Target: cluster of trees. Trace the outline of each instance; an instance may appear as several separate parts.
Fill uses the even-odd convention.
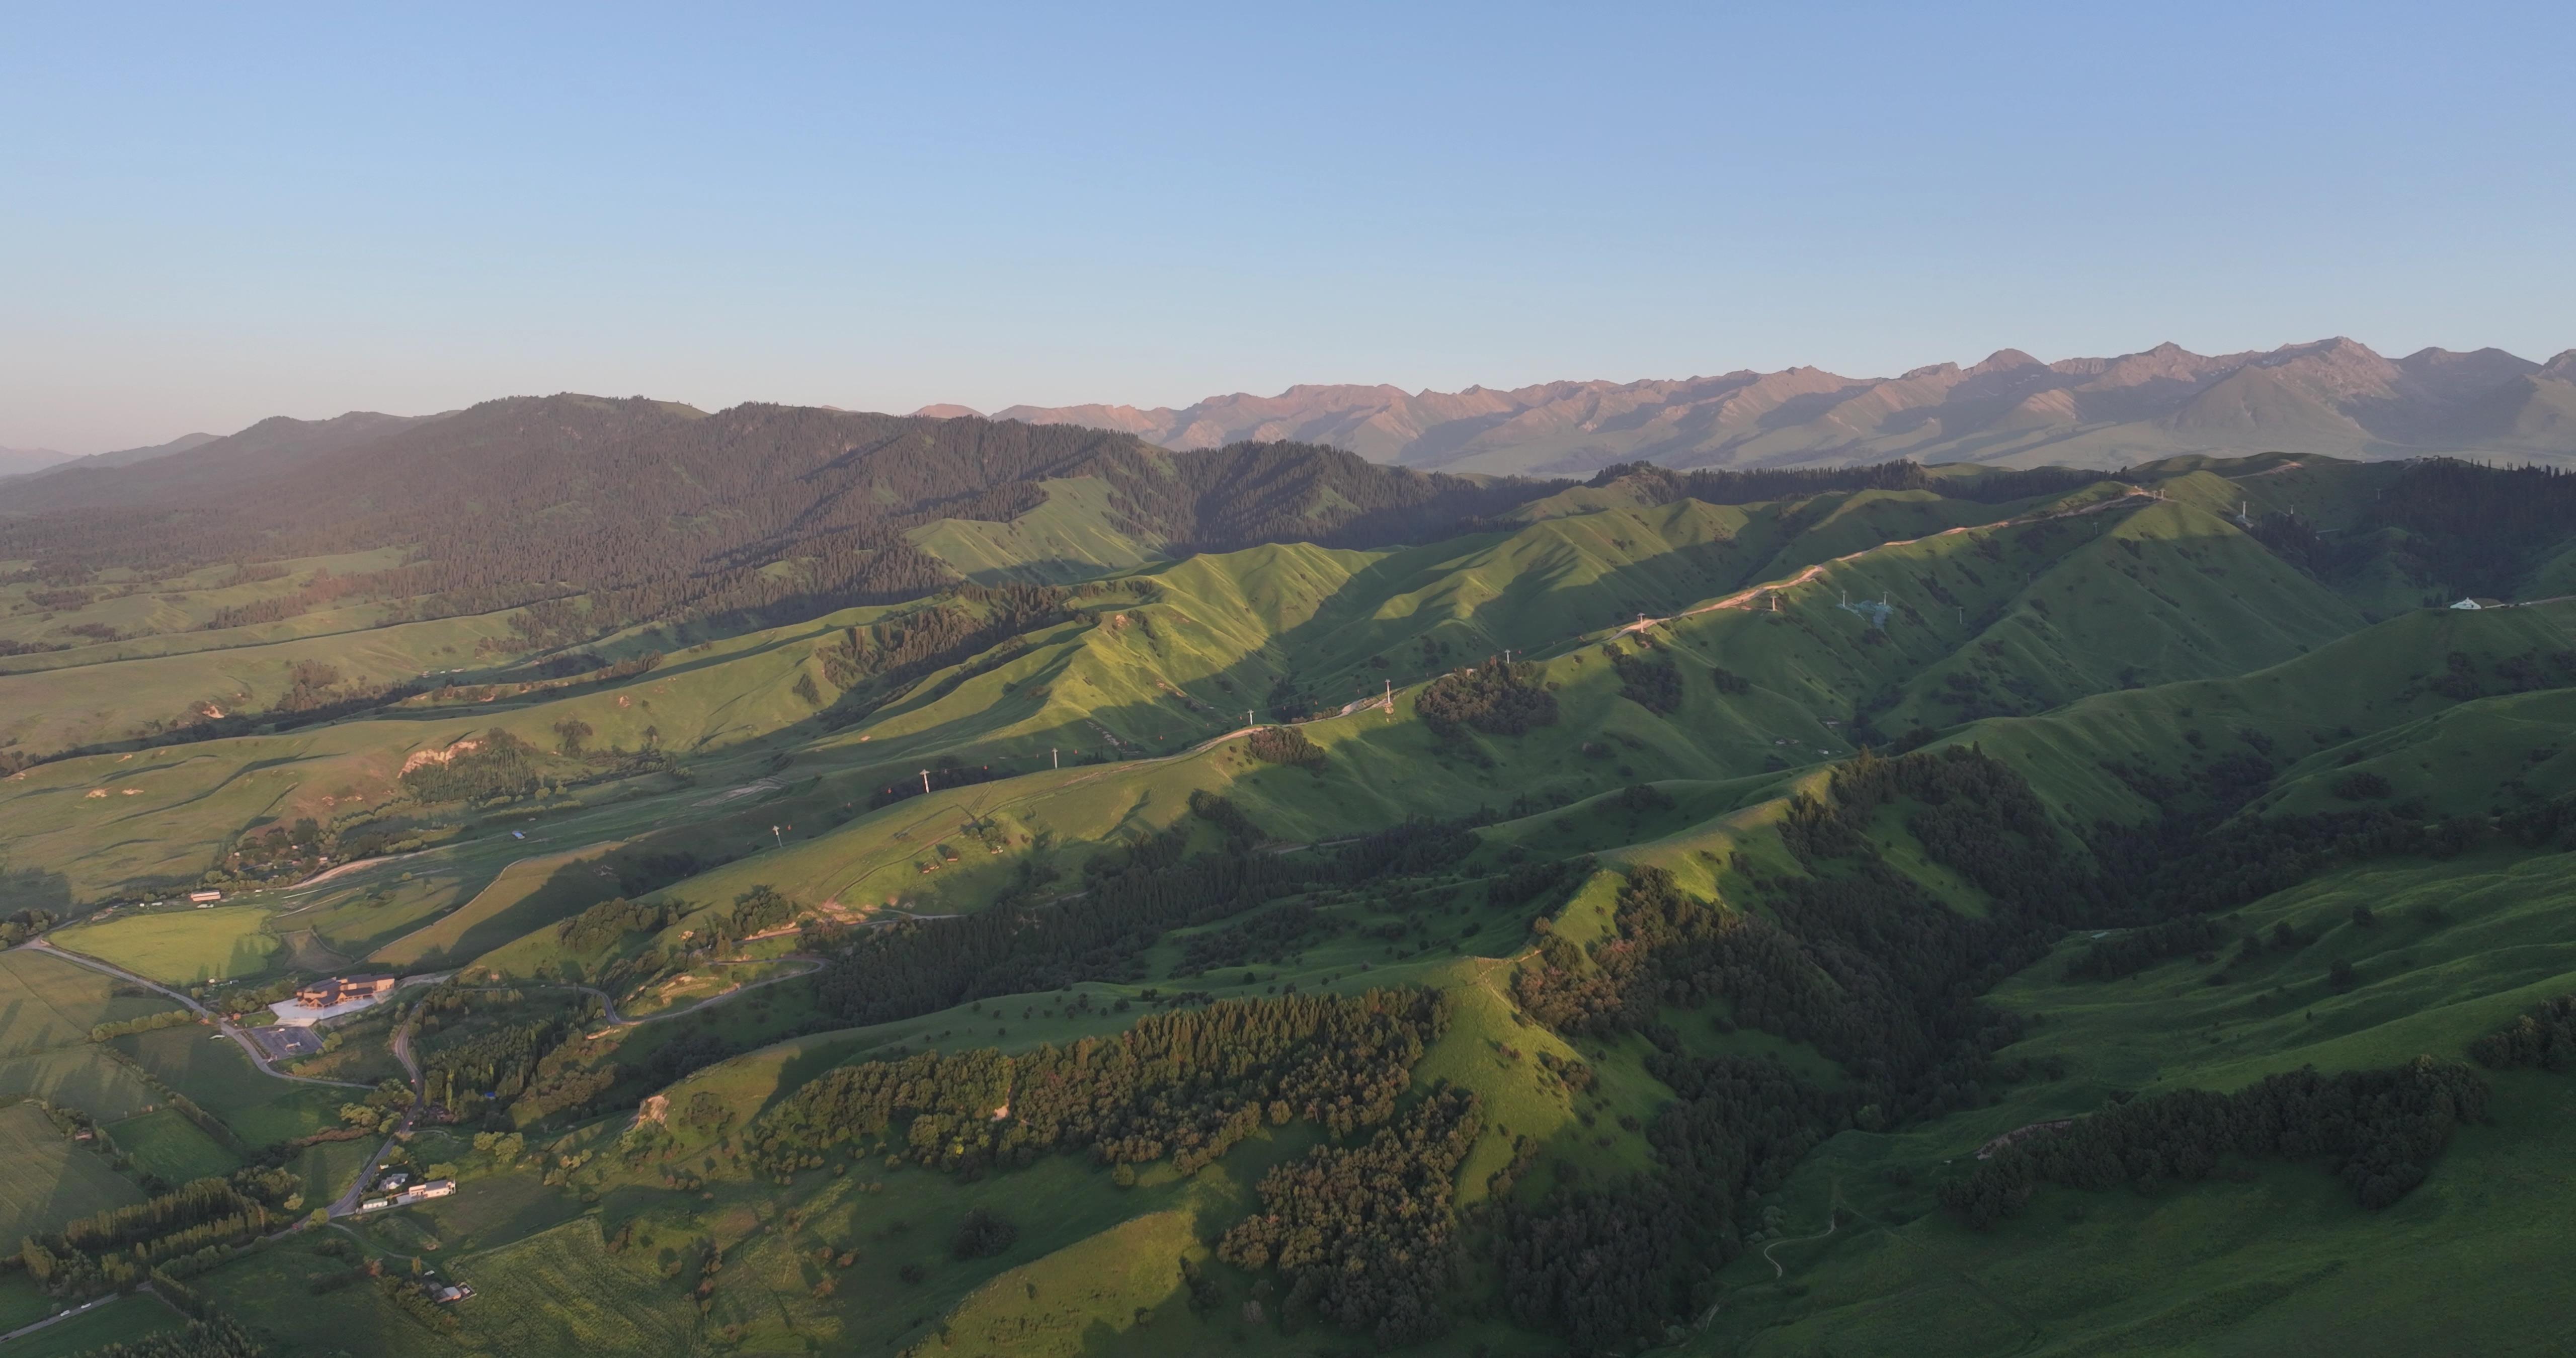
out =
[[[197,1022],[196,1013],[184,1008],[176,1008],[162,1012],[127,1020],[92,1025],[89,1036],[92,1042],[105,1042],[112,1038],[162,1028],[186,1025]]]
[[[555,1050],[585,1014],[569,1006],[548,1008],[532,1016],[511,1012],[520,1008],[517,991],[489,998],[444,985],[422,1000],[423,1051],[420,1056],[425,1099],[432,1106],[455,1108],[490,1097],[504,1104],[526,1091],[538,1075],[541,1060]],[[429,1040],[450,1024],[464,1029],[439,1041]],[[478,1004],[497,1013],[476,1013]]]
[[[382,852],[388,836],[383,828],[362,823],[344,827],[323,825],[312,817],[299,817],[291,824],[273,823],[246,829],[234,842],[232,849],[209,875],[212,880],[270,881],[286,878],[298,878],[336,862],[370,856]]]
[[[1666,1320],[1705,1310],[1717,1271],[1742,1248],[1736,1219],[1748,1195],[1775,1190],[1809,1149],[1853,1121],[1858,1095],[1826,1091],[1801,1080],[1774,1059],[1692,1058],[1676,1053],[1677,1034],[1649,1028],[1658,1049],[1648,1068],[1679,1096],[1646,1127],[1659,1164],[1655,1173],[1597,1189],[1565,1187],[1541,1203],[1515,1205],[1502,1214],[1500,1256],[1505,1292],[1516,1321],[1566,1337],[1582,1353],[1660,1344]]]
[[[251,1332],[231,1317],[219,1314],[209,1319],[191,1320],[181,1328],[130,1341],[112,1343],[82,1352],[79,1358],[265,1358],[270,1350]]]
[[[1487,884],[1486,903],[1494,909],[1523,908],[1535,901],[1548,900],[1551,908],[1595,870],[1597,863],[1589,854],[1567,859],[1516,863]]]
[[[995,995],[1052,989],[1084,980],[1142,980],[1145,952],[1170,929],[1210,923],[1319,887],[1438,869],[1471,851],[1475,840],[1459,828],[1420,821],[1397,826],[1324,856],[1255,853],[1260,833],[1230,800],[1200,792],[1191,797],[1192,816],[1218,825],[1228,837],[1222,851],[1188,856],[1188,820],[1086,863],[1083,891],[1053,904],[999,906],[962,917],[909,920],[863,934],[838,953],[815,978],[817,1001],[827,1013],[861,1024],[893,1021]]]
[[[2406,530],[2386,546],[2417,580],[2454,592],[2506,596],[2539,556],[2566,540],[2576,518],[2576,479],[2557,467],[2491,468],[2452,458],[2427,458],[2410,462],[2394,483],[2371,502],[2368,525]]]
[[[2535,1067],[2554,1072],[2576,1070],[2576,993],[2549,998],[2493,1033],[2481,1037],[2470,1047],[2470,1054],[2479,1064],[2498,1070]]]
[[[2468,702],[2482,697],[2521,693],[2576,684],[2576,650],[2561,649],[2544,652],[2535,649],[2494,660],[2488,670],[2482,670],[2472,656],[2459,650],[2447,654],[2444,671],[2438,676],[2421,677],[2399,694],[2399,701],[2410,701],[2428,691],[2455,702]]]
[[[1175,974],[1202,976],[1211,969],[1242,966],[1248,963],[1280,963],[1288,960],[1313,941],[1340,932],[1344,922],[1318,911],[1311,903],[1299,901],[1272,907],[1228,927],[1183,938],[1182,955]]]
[[[1603,648],[1621,682],[1621,696],[1662,716],[1679,711],[1683,698],[1680,672],[1671,664],[1658,658],[1632,654],[1616,644],[1607,644]]]
[[[2464,1065],[2422,1057],[2399,1067],[2321,1075],[2312,1068],[2267,1077],[2231,1094],[2185,1089],[2122,1103],[2048,1133],[2023,1136],[1993,1150],[1971,1173],[1941,1186],[1943,1204],[1973,1227],[1987,1227],[2019,1211],[2042,1182],[2098,1190],[2129,1184],[2145,1191],[2162,1182],[2197,1182],[2229,1156],[2326,1162],[2352,1190],[2361,1206],[2376,1209],[2392,1204],[2423,1180],[2458,1124],[2484,1120],[2490,1092],[2484,1082]]]
[[[605,864],[616,874],[621,894],[629,897],[640,896],[676,882],[707,872],[732,860],[732,856],[720,853],[701,854],[691,850],[656,851],[631,850],[614,853]]]
[[[835,727],[857,722],[903,694],[920,677],[966,660],[1022,634],[1081,616],[1077,602],[1112,593],[1139,595],[1154,589],[1150,582],[1124,581],[1071,587],[1016,585],[993,587],[966,585],[948,589],[923,605],[847,630],[837,642],[816,650],[826,678],[840,694],[824,719]]]
[[[2430,822],[2384,809],[2233,819],[2214,824],[2218,811],[2169,810],[2160,820],[2139,826],[2100,825],[2089,841],[2102,868],[2096,888],[2112,906],[2107,918],[2136,921],[2229,910],[2296,884],[2336,864],[2393,856],[2426,856],[2447,860],[2475,846],[2489,831],[2484,821],[2462,817]]]
[[[1505,1211],[1501,1259],[1505,1303],[1512,1318],[1522,1325],[1566,1338],[1581,1353],[1613,1353],[1661,1342],[1666,1323],[1695,1313],[1714,1254],[1716,1224],[1692,1218],[1690,1201],[1669,1191],[1669,1175],[1653,1175],[1603,1188],[1561,1187],[1539,1207],[1513,1206]]]
[[[1649,1127],[1657,1170],[1630,1184],[1569,1190],[1510,1216],[1503,1261],[1516,1316],[1591,1349],[1635,1344],[1705,1302],[1700,1260],[1722,1259],[1737,1236],[1730,1223],[1745,1192],[1773,1186],[1811,1145],[1847,1125],[1880,1128],[1982,1102],[2002,1077],[1990,1057],[2019,1033],[2019,1022],[1973,998],[2045,952],[2091,895],[2027,786],[2009,767],[1969,747],[1888,760],[1865,756],[1839,768],[1823,799],[1799,798],[1781,831],[1815,875],[1772,879],[1735,860],[1769,912],[1724,909],[1689,895],[1660,867],[1631,871],[1614,907],[1611,933],[1585,949],[1548,930],[1512,980],[1514,997],[1531,1016],[1568,1034],[1644,1033],[1664,1051],[1653,1070],[1683,1097]],[[1820,1091],[1771,1063],[1685,1060],[1655,1017],[1666,1006],[1723,1011],[1716,1023],[1748,1025],[1811,1044],[1856,1077],[1846,1092]],[[1912,805],[1907,824],[1931,857],[1991,893],[1995,904],[1982,918],[1952,910],[1884,862],[1863,831],[1881,806],[1901,797]]]
[[[537,748],[502,728],[491,728],[475,738],[470,749],[454,748],[445,759],[426,760],[400,773],[399,780],[407,794],[424,803],[461,801],[474,802],[535,793],[540,784]]]
[[[2067,979],[2114,980],[2141,972],[2167,959],[2210,952],[2224,944],[2226,932],[2212,919],[2186,916],[2137,929],[2090,943],[2065,969]]]
[[[2500,819],[2499,827],[2504,834],[2525,847],[2537,849],[2553,848],[2562,850],[2576,848],[2576,794],[2564,794],[2510,813]]]
[[[301,1186],[296,1177],[253,1168],[236,1172],[232,1179],[204,1178],[131,1206],[105,1211],[69,1224],[56,1233],[27,1236],[20,1251],[20,1263],[40,1286],[54,1296],[83,1295],[142,1283],[157,1265],[247,1244],[265,1234],[272,1221],[272,1208]]]
[[[453,1312],[437,1300],[431,1283],[417,1273],[407,1274],[384,1268],[381,1260],[371,1259],[364,1265],[365,1272],[373,1278],[378,1293],[412,1321],[439,1334],[461,1329],[461,1322]]]
[[[1226,1002],[1149,1016],[1122,1034],[1011,1056],[989,1049],[948,1056],[934,1052],[838,1067],[801,1087],[756,1123],[745,1139],[758,1161],[782,1172],[800,1166],[814,1153],[861,1137],[898,1143],[917,1164],[972,1173],[1027,1163],[1052,1150],[1087,1150],[1105,1164],[1133,1165],[1171,1157],[1185,1174],[1210,1163],[1258,1127],[1305,1119],[1338,1135],[1386,1121],[1422,1053],[1448,1023],[1447,1000],[1434,990],[1403,990]]]
[[[961,1221],[951,1240],[951,1256],[961,1261],[985,1258],[1004,1253],[1017,1240],[1019,1232],[1015,1224],[989,1209],[978,1208],[969,1211]]]
[[[1490,657],[1483,665],[1455,671],[1432,680],[1415,699],[1415,712],[1436,732],[1445,737],[1459,737],[1467,727],[1493,735],[1516,736],[1557,722],[1557,701],[1540,683],[1538,666],[1524,662],[1505,663],[1498,657]]]
[[[1540,936],[1538,958],[1515,971],[1514,995],[1535,1018],[1568,1032],[1605,1033],[1642,1028],[1659,1005],[1727,1005],[1735,1021],[1806,1042],[1879,1084],[1890,1115],[1920,1115],[1974,1102],[1988,1078],[1983,1055],[2010,1038],[2014,1022],[1971,999],[2044,953],[2086,897],[2066,855],[2017,773],[1976,751],[1962,748],[1889,760],[1864,757],[1837,771],[1828,801],[1798,798],[1781,830],[1796,853],[1828,871],[1814,876],[1754,880],[1771,913],[1723,909],[1682,892],[1667,872],[1649,866],[1630,875],[1614,909],[1614,933],[1581,950],[1553,933]],[[1882,861],[1859,831],[1880,803],[1902,793],[1919,803],[1908,824],[1931,857],[1993,894],[1997,903],[1985,917],[1953,911]]]
[[[52,927],[59,920],[53,913],[40,909],[20,909],[0,917],[0,948],[14,947]],[[5,865],[0,865],[0,871],[5,871]]]
[[[674,904],[636,902],[619,896],[596,904],[555,926],[559,941],[575,953],[592,954],[615,946],[632,933],[658,933],[677,918],[678,909]]]
[[[1293,726],[1270,726],[1256,731],[1248,738],[1247,747],[1251,756],[1264,762],[1312,768],[1318,768],[1326,761],[1323,750]]]
[[[1218,1258],[1252,1273],[1275,1269],[1289,1284],[1282,1308],[1308,1307],[1347,1329],[1369,1335],[1378,1345],[1401,1345],[1434,1337],[1449,1328],[1440,1296],[1455,1285],[1463,1262],[1455,1239],[1454,1178],[1484,1127],[1475,1095],[1443,1085],[1361,1144],[1319,1146],[1300,1159],[1274,1166],[1258,1184],[1259,1208],[1220,1238]]]
[[[1142,979],[1143,953],[1169,928],[1214,921],[1304,888],[1312,872],[1286,857],[1251,853],[1248,843],[1221,853],[1185,857],[1190,826],[1185,821],[1087,865],[1084,892],[1050,906],[1000,906],[963,917],[909,920],[863,934],[837,955],[816,978],[817,999],[824,1009],[858,1024],[890,1021],[993,995],[1057,988],[1077,981]],[[1200,808],[1204,819],[1215,806],[1236,810],[1222,798],[1209,798]]]

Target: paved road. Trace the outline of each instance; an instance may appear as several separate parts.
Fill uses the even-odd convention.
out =
[[[183,992],[139,976],[98,959],[60,947],[46,938],[40,937],[23,944],[23,948],[38,949],[70,962],[161,993],[179,1002],[201,1018],[212,1020],[220,1032],[234,1041],[262,1073],[287,1081],[347,1088],[370,1089],[374,1087],[363,1083],[297,1075],[275,1069],[253,1038],[228,1017],[218,1014]]]
[[[356,1177],[347,1191],[330,1206],[329,1216],[337,1218],[355,1215],[361,1202],[401,1137],[409,1131],[425,1106],[425,1086],[412,1044],[414,1022],[406,1022],[396,1029],[391,1043],[393,1053],[407,1071],[413,1087],[413,1102],[396,1129],[384,1139],[366,1166]]]
[[[4,1333],[0,1333],[0,1344],[44,1329],[52,1325],[86,1314],[95,1309],[120,1299],[123,1294],[111,1294],[87,1302],[44,1319]]]

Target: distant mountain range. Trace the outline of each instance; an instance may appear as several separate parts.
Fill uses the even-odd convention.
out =
[[[1851,378],[1809,367],[1672,380],[1554,382],[1518,388],[1409,393],[1389,385],[1298,385],[1277,396],[1219,395],[1181,409],[1102,405],[1006,407],[992,418],[1116,429],[1174,449],[1212,448],[1243,440],[1313,442],[1347,449],[1377,462],[1448,471],[1580,475],[1612,463],[1645,460],[1676,468],[1804,466],[1894,459],[2107,468],[2189,453],[2297,452],[2374,459],[2447,452],[2550,461],[2576,460],[2576,349],[2541,364],[2492,348],[2461,352],[2429,348],[2393,361],[2348,338],[2206,357],[2168,343],[2138,354],[2046,362],[2007,348],[1970,367],[1939,363],[1889,378]],[[930,406],[917,413],[938,418],[976,413],[959,406]]]
[[[37,471],[71,460],[72,456],[52,449],[0,447],[0,477],[19,475]]]

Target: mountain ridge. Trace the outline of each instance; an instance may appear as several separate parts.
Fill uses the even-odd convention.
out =
[[[2576,460],[2576,351],[2539,364],[2495,348],[2455,351],[2429,347],[2395,359],[2341,336],[2266,350],[2202,356],[2171,342],[2126,355],[2046,361],[2008,347],[1964,368],[1953,361],[1919,366],[1892,378],[1848,377],[1812,366],[1624,382],[1594,380],[1410,392],[1388,384],[1297,384],[1273,397],[1234,392],[1180,407],[1007,405],[989,418],[1115,429],[1176,450],[1275,440],[1322,443],[1395,465],[1464,472],[1579,476],[1613,463],[1645,460],[1680,469],[1816,465],[1895,458],[2108,468],[2182,454],[2284,451],[2372,459],[2440,453]],[[916,413],[931,418],[968,414],[966,406],[933,405]]]

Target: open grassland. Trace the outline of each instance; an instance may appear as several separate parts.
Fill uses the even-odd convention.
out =
[[[89,1044],[0,1059],[0,1099],[40,1098],[57,1106],[76,1108],[105,1121],[131,1116],[158,1101],[159,1097],[132,1067],[116,1061]]]
[[[2064,1075],[2016,1085],[1999,1105],[1891,1136],[1845,1131],[1805,1164],[1779,1197],[1792,1238],[1820,1233],[1835,1206],[1848,1214],[1834,1236],[1778,1246],[1784,1279],[1752,1253],[1730,1265],[1723,1311],[1693,1352],[1771,1354],[1841,1351],[2283,1353],[2390,1355],[2445,1351],[2472,1332],[2481,1351],[2549,1352],[2570,1298],[2568,1286],[2541,1262],[2576,1198],[2576,1178],[2562,1168],[2576,1142],[2576,1079],[2532,1072],[2495,1075],[2494,1125],[2463,1130],[2424,1185],[2382,1212],[2363,1211],[2331,1176],[2309,1165],[2250,1164],[2189,1188],[2093,1193],[2047,1187],[2019,1218],[1979,1234],[1933,1208],[1929,1189],[1990,1137],[2031,1123],[2092,1112],[2116,1094],[2233,1087],[2304,1064],[2332,1070],[2387,1066],[2425,1053],[2447,1060],[2542,997],[2576,991],[2576,859],[2555,855],[2486,857],[2470,864],[2387,863],[2342,870],[2243,908],[2225,921],[2242,938],[2287,924],[2304,942],[2243,953],[2233,942],[2217,964],[2178,959],[2115,982],[2060,979],[2081,938],[1999,989],[1996,1002],[2045,1019],[2009,1056],[2055,1063]],[[2354,964],[2359,982],[2339,992],[2325,974],[2336,959]],[[2471,1324],[2452,1305],[2470,1294],[2484,1298]]]
[[[150,1294],[135,1294],[111,1300],[82,1315],[55,1324],[9,1343],[6,1350],[10,1358],[79,1358],[111,1344],[130,1344],[185,1327],[185,1318]]]
[[[142,1017],[178,1008],[176,1001],[31,947],[0,952],[0,1059],[86,1043],[90,1029],[96,1025]]]
[[[1057,583],[1086,579],[1143,566],[1157,555],[1150,546],[1112,526],[1116,515],[1105,482],[1089,477],[1041,481],[1046,503],[1007,522],[941,519],[907,532],[913,546],[943,561],[978,584]]]
[[[279,637],[277,625],[196,636],[225,644],[220,648],[173,654],[132,654],[158,648],[130,642],[102,648],[96,662],[0,674],[0,738],[15,738],[24,748],[49,752],[130,738],[147,725],[180,726],[200,702],[227,714],[267,710],[289,691],[297,664],[326,664],[348,685],[380,685],[418,679],[432,670],[478,664],[477,645],[488,638],[515,650],[507,612],[371,628],[345,613],[336,619],[307,616],[302,625],[350,627],[332,634]]]
[[[532,931],[554,923],[618,893],[617,875],[600,861],[615,846],[613,842],[557,853],[532,856],[510,864],[468,902],[428,925],[381,946],[368,959],[376,965],[403,971],[432,969],[459,964]]]
[[[347,1274],[351,1260],[317,1252],[314,1247],[334,1238],[346,1243],[351,1237],[335,1228],[322,1232],[302,1232],[255,1249],[191,1280],[191,1284],[247,1326],[273,1339],[278,1358],[328,1358],[332,1355],[383,1355],[387,1358],[450,1358],[467,1351],[408,1317],[365,1281],[349,1283],[320,1294],[313,1292],[314,1279]],[[406,1269],[408,1260],[394,1260],[392,1266]]]
[[[0,1107],[0,1159],[8,1168],[0,1177],[0,1247],[13,1251],[26,1235],[56,1231],[65,1223],[142,1200],[141,1190],[115,1172],[104,1157],[70,1140],[33,1104],[14,1101]]]
[[[12,1270],[0,1275],[0,1334],[45,1318],[55,1310],[56,1305],[23,1270]]]
[[[69,649],[0,658],[0,666],[12,672],[136,656],[240,645],[245,634],[270,633],[268,639],[284,639],[332,629],[308,614],[278,622],[223,629],[207,629],[222,611],[292,595],[323,571],[342,574],[384,569],[400,564],[401,552],[391,549],[284,560],[272,564],[273,578],[250,578],[232,566],[207,566],[152,581],[115,568],[99,573],[90,585],[65,593],[33,580],[0,584],[0,639],[76,643]],[[67,629],[82,624],[102,624],[121,634],[118,641],[103,641]]]
[[[1175,1210],[1139,1216],[1047,1256],[1005,1272],[966,1297],[945,1319],[939,1342],[942,1349],[975,1358],[1025,1355],[1029,1358],[1064,1358],[1096,1352],[1132,1331],[1166,1318],[1157,1315],[1183,1291],[1184,1280],[1176,1261],[1205,1255],[1191,1213]]]
[[[241,1166],[241,1158],[174,1109],[166,1108],[109,1125],[108,1130],[118,1146],[132,1157],[136,1167],[172,1185],[186,1184],[200,1178],[222,1176]]]
[[[454,1196],[418,1204],[394,1214],[438,1241],[446,1259],[495,1251],[565,1225],[590,1211],[574,1194],[543,1183],[539,1172],[526,1169],[487,1169],[478,1166],[468,1171],[467,1187]],[[443,1153],[463,1165],[474,1165],[477,1158],[461,1145]],[[438,1158],[443,1152],[422,1149],[427,1143],[415,1143],[415,1157]]]
[[[305,1135],[336,1121],[340,1105],[361,1091],[298,1083],[266,1075],[253,1066],[235,1042],[193,1024],[112,1038],[112,1045],[157,1078],[217,1117],[253,1146]]]
[[[690,1351],[698,1318],[685,1293],[647,1268],[605,1249],[597,1219],[585,1217],[510,1245],[454,1261],[454,1275],[475,1287],[478,1295],[458,1310],[467,1327],[459,1337],[479,1349],[509,1358],[580,1353],[640,1358]]]
[[[2357,764],[2463,721],[2495,761],[2481,770],[2449,766],[2423,753],[2387,760],[2392,782],[2403,776],[2407,790],[2446,796],[2482,792],[2444,809],[2487,809],[2496,785],[2527,769],[2538,734],[2510,718],[2522,701],[2547,706],[2547,695],[2456,698],[2436,687],[2457,652],[2488,693],[2500,685],[2498,665],[2576,645],[2576,601],[2527,608],[2471,613],[2420,609],[2288,661],[2247,675],[2094,696],[2039,717],[1982,721],[1953,739],[1974,740],[2025,773],[2064,824],[2080,830],[2100,818],[2134,822],[2153,815],[2153,806],[2108,769],[2116,763],[2179,779],[2194,762],[2254,744],[2240,733],[2252,732],[2276,758],[2289,763],[2290,781],[2273,798],[2301,809],[2335,809],[2323,784]]]
[[[280,912],[279,927],[296,926],[311,930],[325,945],[346,956],[363,957],[375,949],[414,932],[472,897],[493,875],[471,871],[477,866],[468,855],[439,855],[435,866],[414,856],[392,861],[408,865],[397,870],[389,866],[306,892],[281,892],[281,899],[292,903]]]
[[[365,1167],[379,1145],[379,1139],[373,1136],[355,1140],[319,1142],[305,1148],[287,1166],[303,1178],[303,1193],[308,1203],[325,1204],[335,1201]]]
[[[271,911],[259,905],[226,905],[203,908],[173,908],[124,912],[102,922],[76,925],[56,931],[53,939],[63,948],[92,956],[130,972],[167,984],[183,986],[210,981],[252,977],[267,971],[280,943],[265,927]]]
[[[61,1107],[76,1108],[103,1122],[121,1119],[156,1101],[158,1097],[131,1067],[117,1061],[87,1040],[91,1026],[164,1012],[176,1007],[175,1002],[32,947],[0,952],[0,1101],[38,1097]]]

